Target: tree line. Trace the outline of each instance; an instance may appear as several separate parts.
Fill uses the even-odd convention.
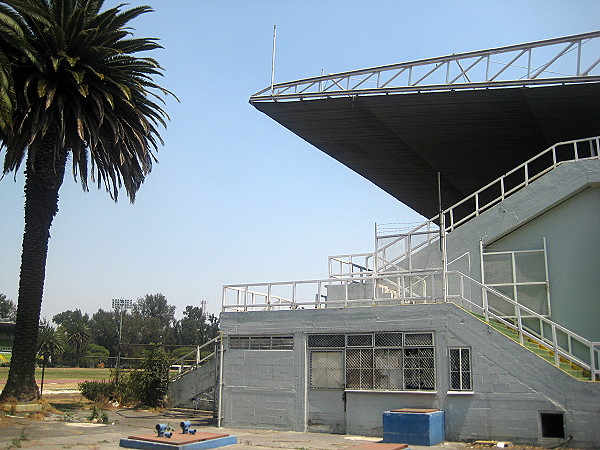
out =
[[[189,305],[184,309],[182,319],[175,319],[176,306],[170,305],[163,293],[147,294],[133,302],[132,310],[122,310],[121,349],[121,358],[141,358],[150,344],[162,344],[171,358],[177,358],[217,336],[219,327],[218,318],[212,314],[206,314],[201,307]],[[119,352],[119,330],[121,322],[121,313],[113,310],[99,309],[90,316],[79,309],[64,311],[53,316],[51,320],[43,320],[40,325],[37,348],[39,357],[46,356],[46,362],[51,364],[59,361],[64,365],[93,366],[107,363],[109,358],[116,357]],[[0,294],[0,320],[14,320],[16,309],[14,303],[3,294]]]

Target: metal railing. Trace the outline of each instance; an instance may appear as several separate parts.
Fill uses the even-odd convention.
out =
[[[169,376],[169,381],[172,381],[180,377],[202,365],[206,362],[214,358],[217,354],[220,337],[218,336],[197,347],[193,350],[179,358],[178,358],[170,362],[170,367],[177,367],[177,372],[174,374]],[[211,345],[214,345],[214,350],[209,354],[203,358],[201,356],[201,351]]]
[[[273,84],[251,96],[250,102],[293,100],[347,96],[457,89],[479,89],[483,88],[591,82],[600,80],[598,49],[600,42],[600,31],[484,50],[457,54],[365,69],[331,74],[282,83]]]
[[[426,303],[437,302],[444,297],[441,288],[441,281],[438,277],[441,272],[431,271],[389,274],[374,276],[359,281],[353,276],[310,280],[231,285],[223,285],[223,294],[222,311],[251,311],[288,310],[312,308],[325,308],[364,305],[376,305],[380,302],[388,303],[397,300],[401,303],[415,302]]]
[[[481,214],[560,165],[568,161],[599,159],[600,136],[561,142],[551,146],[472,194],[443,211],[446,232],[450,232],[475,217]],[[413,255],[430,245],[439,241],[439,215],[436,216],[405,233],[390,233],[390,224],[378,224],[376,230],[377,248],[373,255],[375,273],[411,268]]]
[[[445,217],[446,231],[449,232],[463,223],[479,215],[550,171],[554,169],[564,162],[588,159],[599,159],[600,136],[588,138],[566,141],[555,144],[528,160],[444,211]],[[437,221],[439,216],[435,216],[431,221]],[[470,212],[465,214],[465,209]]]
[[[353,254],[328,256],[329,278],[342,278],[349,277],[362,278],[370,276],[374,270],[373,263],[373,253],[362,253],[358,254]]]
[[[592,342],[556,323],[545,316],[534,311],[518,303],[511,298],[492,288],[488,287],[460,272],[454,271],[448,273],[448,299],[462,307],[473,312],[480,312],[487,323],[492,319],[503,324],[517,332],[520,344],[524,344],[525,338],[534,341],[553,352],[555,365],[560,367],[561,357],[589,372],[591,380],[600,380],[600,342]],[[467,292],[472,294],[475,289],[480,289],[482,293],[481,303],[476,302]]]
[[[444,276],[443,271],[425,271],[409,273],[402,272],[371,276],[368,280],[357,282],[354,277],[242,285],[228,285],[223,288],[223,311],[261,311],[334,308],[356,306],[415,304],[444,302],[443,290]],[[446,276],[446,301],[454,303],[472,312],[480,313],[486,322],[495,320],[516,331],[521,344],[527,339],[537,342],[553,352],[555,365],[560,366],[561,357],[590,372],[591,380],[600,379],[600,342],[592,342],[563,327],[544,316],[518,303],[504,294],[481,283],[458,271],[447,271]],[[275,295],[274,291],[286,286],[292,296]]]

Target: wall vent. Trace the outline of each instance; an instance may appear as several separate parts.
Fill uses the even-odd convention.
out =
[[[540,412],[540,420],[541,424],[542,438],[565,438],[564,419],[563,413]]]

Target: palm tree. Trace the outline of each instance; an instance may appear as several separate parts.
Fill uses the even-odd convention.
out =
[[[114,201],[123,186],[131,202],[151,168],[161,138],[156,127],[166,125],[167,114],[156,100],[163,101],[159,94],[172,95],[169,91],[154,83],[153,78],[162,74],[162,67],[152,58],[136,56],[138,52],[160,48],[155,38],[132,38],[128,22],[152,9],[144,5],[124,11],[122,5],[101,12],[104,0],[0,0],[0,12],[12,20],[10,27],[0,26],[0,48],[6,59],[0,59],[1,73],[8,74],[9,81],[1,85],[0,106],[9,105],[12,111],[10,127],[0,127],[0,139],[5,150],[4,173],[18,170],[25,160],[25,221],[14,347],[8,379],[0,400],[13,397],[20,401],[37,400],[39,393],[34,377],[35,355],[50,227],[58,208],[58,193],[63,181],[69,154],[75,180],[79,179],[85,191],[88,187],[88,175],[99,187],[104,186]],[[11,36],[22,34],[24,42],[5,40],[6,33]],[[13,94],[14,102],[2,101]]]
[[[65,345],[64,335],[58,331],[53,327],[46,323],[45,325],[40,327],[37,346],[37,353],[45,358],[60,354],[64,351]]]
[[[12,130],[12,111],[16,100],[11,70],[11,62],[15,57],[19,58],[28,59],[33,63],[39,65],[39,62],[29,42],[26,40],[23,25],[18,14],[3,4],[0,4],[0,130],[5,133],[10,133]]]
[[[75,348],[75,357],[78,362],[81,358],[82,347],[86,346],[90,342],[91,338],[91,330],[88,324],[83,321],[78,321],[71,324],[67,327],[65,327],[67,339]]]

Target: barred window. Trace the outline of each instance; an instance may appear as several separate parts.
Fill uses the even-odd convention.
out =
[[[471,359],[470,348],[449,348],[450,390],[457,391],[468,391],[472,390],[472,378]]]
[[[335,352],[341,360],[341,365],[328,364],[331,371],[338,371],[336,376],[331,373],[324,375],[320,361],[313,359],[313,354],[322,352],[311,351],[311,388],[371,390],[415,390],[424,391],[435,390],[435,374],[433,333],[365,333],[361,334],[335,335],[308,335],[308,348],[316,348],[329,346],[340,346],[342,350]],[[316,382],[321,379],[336,380],[330,383]]]
[[[345,336],[343,334],[339,334],[335,335],[308,335],[308,348],[329,348],[333,347],[338,348],[343,348],[345,345]]]
[[[343,350],[331,351],[310,351],[310,358],[311,369],[310,374],[310,385],[311,389],[343,389],[344,385],[343,370],[344,361]]]
[[[286,336],[229,336],[229,349],[265,350],[293,350],[293,346],[294,340],[292,335]]]

